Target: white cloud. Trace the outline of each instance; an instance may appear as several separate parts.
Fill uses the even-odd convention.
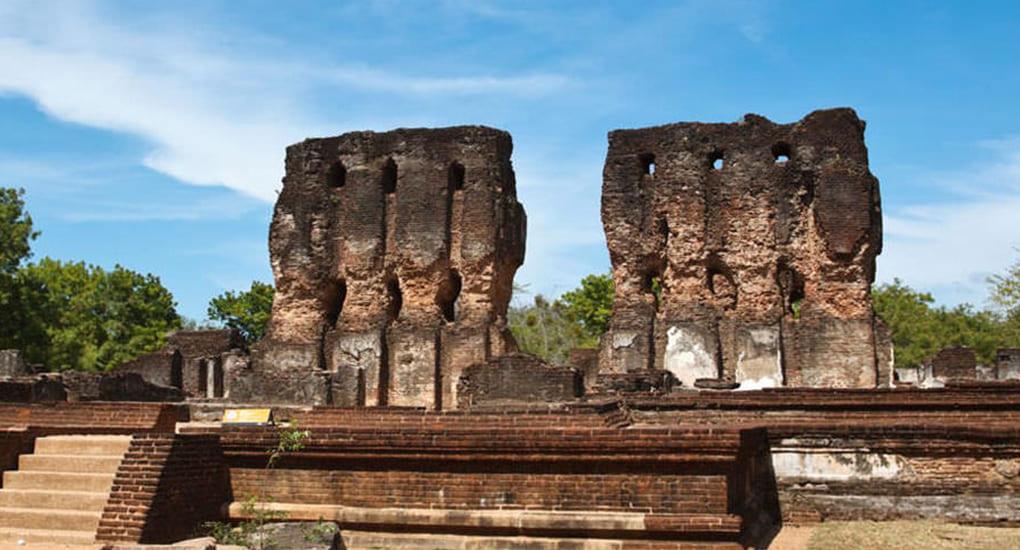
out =
[[[929,176],[932,185],[952,191],[955,201],[939,203],[916,203],[885,214],[885,247],[879,259],[879,279],[886,283],[897,277],[916,288],[932,292],[940,303],[953,304],[967,302],[980,306],[985,304],[988,286],[985,281],[988,275],[1003,272],[1017,257],[1016,248],[1020,245],[1020,138],[985,142],[981,145],[997,157],[983,166],[954,173]]]
[[[57,119],[141,136],[153,146],[143,163],[151,168],[191,184],[223,185],[267,201],[273,200],[282,175],[284,147],[307,136],[336,133],[315,120],[315,114],[301,106],[301,98],[312,86],[336,89],[337,94],[350,89],[406,94],[516,94],[528,96],[547,93],[569,84],[568,79],[556,75],[425,77],[410,76],[357,66],[313,67],[258,51],[242,57],[215,47],[215,41],[198,30],[167,30],[178,27],[164,24],[164,28],[146,28],[141,21],[112,23],[96,5],[84,3],[55,4],[41,11],[35,3],[13,2],[0,7],[0,92],[22,94],[34,100],[44,111]],[[343,125],[350,129],[363,122],[352,118]]]

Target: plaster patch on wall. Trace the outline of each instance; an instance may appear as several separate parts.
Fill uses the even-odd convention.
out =
[[[735,381],[740,384],[739,390],[749,390],[782,386],[784,382],[782,366],[782,355],[780,343],[780,334],[778,326],[766,326],[768,327],[751,328],[739,331],[737,346],[738,352],[735,373]]]
[[[633,344],[637,334],[632,332],[613,332],[612,345],[614,349],[629,347]]]
[[[905,459],[900,455],[884,453],[875,453],[864,450],[811,451],[803,449],[777,449],[772,452],[773,467],[777,478],[791,478],[803,480],[830,481],[864,480],[873,479],[891,479],[909,476],[913,473]]]
[[[694,381],[699,378],[718,378],[718,372],[715,355],[702,334],[694,330],[682,328],[677,326],[669,326],[667,333],[667,343],[664,362],[666,370],[670,371],[685,387],[694,387]]]

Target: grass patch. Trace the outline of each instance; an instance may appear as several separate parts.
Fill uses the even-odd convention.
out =
[[[996,550],[1008,548],[1020,548],[1020,528],[977,527],[929,521],[863,522],[829,522],[818,525],[811,534],[808,544],[808,550],[826,550],[836,548],[857,548],[903,550]]]

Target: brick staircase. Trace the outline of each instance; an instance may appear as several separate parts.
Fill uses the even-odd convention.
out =
[[[111,436],[62,435],[36,438],[34,453],[20,456],[18,470],[4,472],[2,489],[0,489],[0,542],[18,541],[69,544],[88,544],[95,540],[96,530],[110,491],[114,477],[131,440],[130,436]]]

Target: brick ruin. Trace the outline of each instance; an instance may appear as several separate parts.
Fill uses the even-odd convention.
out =
[[[525,215],[515,196],[510,135],[484,127],[359,132],[303,142],[288,148],[284,186],[274,213],[269,245],[277,289],[268,336],[248,351],[231,331],[178,332],[163,349],[123,365],[111,374],[39,375],[13,352],[0,352],[0,403],[0,426],[0,541],[57,523],[66,527],[58,541],[166,543],[189,537],[206,520],[253,520],[249,496],[296,521],[336,521],[344,548],[413,547],[542,548],[724,549],[765,548],[781,525],[834,520],[931,519],[1013,525],[1020,523],[1020,387],[1020,349],[999,349],[996,366],[981,370],[969,349],[946,349],[915,373],[892,368],[890,337],[871,309],[870,287],[881,242],[878,183],[868,170],[862,123],[849,108],[814,112],[795,124],[780,125],[751,114],[736,124],[684,124],[611,132],[603,184],[603,216],[616,285],[614,315],[600,350],[574,350],[567,365],[552,365],[518,351],[505,323],[513,276],[524,257]],[[271,405],[277,425],[221,425],[201,416],[240,403]],[[288,421],[309,435],[272,465],[266,451],[279,445]],[[92,511],[84,513],[53,493],[86,482]],[[942,388],[920,384],[925,368]],[[187,400],[183,403],[101,402]],[[59,477],[60,488],[39,483]]]
[[[253,368],[275,381],[274,371],[330,372],[331,403],[358,405],[409,405],[439,408],[456,402],[456,383],[463,368],[516,348],[506,325],[506,311],[511,296],[513,276],[524,257],[525,213],[516,199],[514,173],[510,161],[512,142],[507,132],[472,126],[437,129],[403,129],[385,133],[355,132],[332,138],[306,140],[287,149],[286,174],[270,231],[270,254],[277,288],[268,335],[253,353]]]
[[[882,241],[878,180],[869,172],[863,123],[850,108],[816,111],[795,124],[777,124],[753,114],[734,124],[681,123],[642,129],[611,131],[604,173],[602,211],[616,291],[611,329],[603,342],[602,371],[614,374],[666,369],[689,388],[699,379],[728,379],[743,386],[874,387],[888,380],[891,356],[872,309],[870,290]]]

